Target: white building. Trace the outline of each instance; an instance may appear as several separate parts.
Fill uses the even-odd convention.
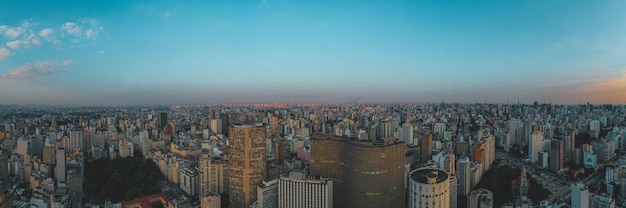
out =
[[[198,185],[199,185],[198,181],[199,177],[198,176],[198,171],[195,169],[183,168],[181,169],[180,170],[180,179],[179,183],[181,190],[191,196],[196,196],[198,193]]]
[[[543,133],[539,131],[536,131],[529,135],[531,136],[530,137],[528,147],[528,157],[530,162],[535,163],[538,161],[538,154],[541,149],[542,149],[543,143]]]
[[[588,187],[585,184],[581,183],[577,183],[575,184],[571,184],[571,208],[589,208],[590,195]]]
[[[278,184],[278,207],[281,208],[304,207],[329,208],[333,208],[333,180],[326,178],[317,179],[313,178],[306,178],[304,173],[295,172],[291,172],[288,177],[280,178]]]
[[[450,199],[450,195],[449,174],[444,171],[432,168],[421,168],[412,171],[410,174],[409,203],[409,208],[430,207],[449,207]]]

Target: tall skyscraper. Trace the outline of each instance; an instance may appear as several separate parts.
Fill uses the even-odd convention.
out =
[[[579,183],[575,183],[570,185],[571,189],[571,207],[574,208],[589,208],[590,196],[589,190],[587,186],[580,182]]]
[[[564,145],[563,150],[564,154],[564,158],[567,158],[569,162],[570,161],[574,161],[575,155],[575,134],[573,130],[571,129],[567,129],[565,134],[563,137]]]
[[[333,206],[338,207],[404,207],[404,160],[405,144],[397,139],[381,140],[359,140],[355,138],[315,136],[310,139],[311,153],[311,175],[315,177],[326,177],[334,179],[333,184]]]
[[[519,119],[512,119],[510,120],[509,121],[509,133],[513,144],[517,144],[521,145],[526,144],[523,138],[524,138],[524,133],[523,124],[521,120]]]
[[[229,145],[229,206],[232,208],[240,208],[249,207],[256,198],[257,186],[262,182],[266,175],[266,134],[265,127],[261,125],[250,125],[232,124],[229,129],[230,135],[228,139]]]
[[[211,119],[210,122],[210,127],[213,132],[217,134],[222,134],[222,120],[220,119]]]
[[[529,135],[531,136],[530,137],[528,147],[528,155],[530,162],[535,163],[537,163],[539,150],[543,149],[542,148],[543,140],[543,133],[539,131],[536,131]]]
[[[379,138],[388,138],[393,136],[393,127],[390,120],[388,119],[381,119],[379,123]]]
[[[469,204],[469,208],[492,208],[494,207],[493,200],[494,202],[493,194],[492,192],[486,189],[475,189],[477,190],[473,190],[468,198]]]
[[[278,208],[306,207],[327,208],[333,208],[333,180],[324,178],[318,179],[310,178],[306,178],[304,173],[296,172],[291,172],[288,177],[279,178],[278,197],[279,201]]]
[[[563,142],[559,140],[553,139],[550,142],[550,154],[549,152],[550,168],[551,170],[556,172],[563,168]]]
[[[421,144],[421,154],[422,162],[426,162],[430,160],[432,156],[432,134],[429,132],[426,133],[422,135]]]
[[[279,196],[278,189],[278,179],[274,179],[272,180],[266,181],[264,180],[257,188],[257,195],[256,206],[252,206],[255,208],[278,208],[278,194]]]
[[[163,129],[167,125],[168,119],[168,114],[164,112],[160,113],[159,112],[158,118],[158,122],[157,124],[159,129]]]
[[[470,173],[471,163],[468,156],[462,156],[458,159],[457,164],[457,171],[459,172],[458,183],[458,195],[468,196],[470,192],[470,181],[471,183]]]
[[[444,171],[433,168],[422,168],[411,171],[410,175],[409,208],[436,207],[450,207],[449,203],[450,201],[450,195],[449,174]]]
[[[63,147],[59,147],[56,151],[56,157],[55,155],[56,163],[54,171],[55,175],[55,179],[59,182],[66,182],[66,167],[65,148]]]

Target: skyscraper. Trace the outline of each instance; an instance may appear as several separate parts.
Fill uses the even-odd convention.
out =
[[[163,112],[159,114],[158,118],[158,122],[157,124],[159,129],[163,129],[167,124],[168,120],[168,114],[164,112]]]
[[[493,205],[494,202],[493,193],[490,191],[486,189],[475,189],[477,190],[473,190],[468,198],[469,204],[469,208],[493,208],[494,204]]]
[[[334,179],[333,184],[333,206],[338,207],[404,207],[404,160],[405,144],[397,139],[379,140],[359,140],[355,138],[315,136],[310,139],[311,153],[311,175],[315,177],[326,177]]]
[[[411,171],[410,175],[409,208],[434,207],[450,207],[449,203],[450,201],[450,195],[449,174],[444,171],[433,168],[422,168]]]
[[[426,132],[426,133],[422,135],[421,144],[421,154],[422,162],[426,162],[430,160],[432,156],[432,135],[430,132]]]
[[[380,120],[379,129],[379,138],[388,138],[393,136],[393,127],[390,120],[388,119],[382,119]]]
[[[257,186],[262,182],[266,175],[266,134],[265,127],[261,125],[250,125],[232,124],[229,129],[230,135],[228,139],[229,145],[229,205],[233,208],[240,208],[249,207],[256,197]]]
[[[55,175],[55,179],[59,182],[66,182],[66,165],[65,152],[65,148],[63,147],[59,147],[56,151],[56,157],[55,155],[56,163],[54,171]]]
[[[528,157],[531,163],[536,163],[538,159],[538,151],[542,149],[543,137],[543,133],[539,131],[536,131],[531,134],[530,135],[528,150]]]
[[[571,189],[571,207],[574,208],[587,208],[589,207],[590,195],[588,187],[584,184],[580,182],[579,183],[575,183],[570,185]]]
[[[459,172],[458,185],[458,195],[468,196],[470,192],[470,180],[471,182],[470,175],[470,168],[471,164],[468,156],[463,156],[458,159],[457,164],[457,171]]]
[[[550,142],[550,154],[549,152],[550,168],[551,170],[556,172],[563,168],[563,142],[559,140],[553,139]]]
[[[333,208],[333,180],[325,178],[318,179],[312,178],[306,178],[304,173],[296,172],[291,172],[288,177],[279,178],[278,197],[278,208],[306,207],[327,208]]]

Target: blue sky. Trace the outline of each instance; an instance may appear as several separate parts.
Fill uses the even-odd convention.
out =
[[[303,1],[281,0],[247,1],[3,1],[0,11],[0,104],[67,104],[84,105],[185,104],[238,102],[343,102],[360,98],[365,102],[437,102],[443,99],[450,102],[504,102],[510,101],[565,103],[593,102],[598,103],[626,103],[626,1]]]

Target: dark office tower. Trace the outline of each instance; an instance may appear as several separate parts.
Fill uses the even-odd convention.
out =
[[[567,157],[569,161],[574,161],[575,155],[575,135],[573,130],[568,128],[563,136],[562,141],[564,142],[563,153],[564,151],[564,156],[566,159]]]
[[[423,163],[428,161],[431,160],[432,154],[432,134],[429,132],[427,132],[423,134],[421,140],[421,160]]]
[[[228,139],[229,145],[229,207],[234,208],[248,208],[256,199],[257,193],[257,187],[264,179],[266,175],[266,131],[264,126],[234,124],[229,128],[231,134]]]
[[[166,126],[168,121],[168,117],[167,113],[162,112],[164,113],[160,113],[158,117],[158,126],[161,130],[162,129]]]
[[[376,208],[380,207],[399,208],[404,207],[405,203],[404,184],[404,161],[405,144],[397,139],[379,140],[359,140],[355,138],[315,136],[310,139],[311,153],[310,172],[313,177],[325,177],[334,179],[333,202],[334,207],[354,207],[365,208],[369,207]]]
[[[227,137],[229,136],[229,129],[230,123],[231,123],[229,119],[228,114],[224,113],[220,113],[220,119],[222,122],[222,134]]]
[[[549,168],[554,171],[558,171],[563,168],[563,142],[559,140],[553,139],[550,141],[549,164]]]
[[[275,152],[275,158],[279,164],[280,164],[291,157],[290,144],[290,140],[278,139],[274,141],[275,145],[274,154]]]

